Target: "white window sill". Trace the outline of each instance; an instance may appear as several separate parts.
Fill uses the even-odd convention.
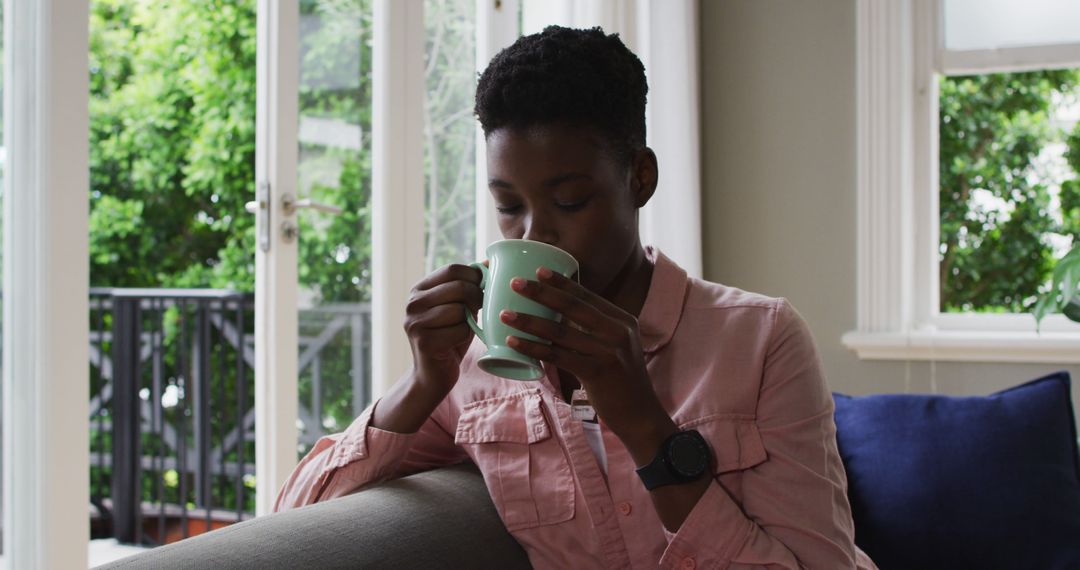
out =
[[[846,347],[856,352],[859,358],[865,360],[907,360],[1075,364],[1080,362],[1080,332],[1045,331],[1041,333],[1022,331],[928,330],[901,332],[866,332],[852,331],[842,336],[842,342]]]

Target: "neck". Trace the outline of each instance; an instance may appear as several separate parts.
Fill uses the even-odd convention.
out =
[[[635,317],[639,316],[645,302],[651,282],[654,266],[646,257],[644,250],[639,240],[607,289],[603,292],[603,296],[614,304]]]

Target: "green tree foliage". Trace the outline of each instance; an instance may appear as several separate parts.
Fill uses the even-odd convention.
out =
[[[1080,194],[1075,180],[1062,185],[1060,196],[1063,214],[1061,221],[1051,215],[1051,190],[1033,172],[1036,157],[1048,142],[1061,139],[1062,133],[1050,124],[1049,113],[1055,94],[1074,93],[1080,86],[1080,71],[1066,70],[942,78],[940,92],[940,131],[941,311],[1023,311],[1047,281],[1053,266],[1053,251],[1046,239],[1047,234],[1071,235],[1074,243],[1080,239]],[[1069,159],[1075,172],[1080,172],[1080,128],[1070,135]],[[975,193],[992,196],[1001,207],[980,206]]]
[[[156,3],[118,0],[98,0],[91,5],[91,59],[91,217],[90,222],[91,284],[107,286],[219,286],[250,289],[251,259],[227,257],[225,249],[250,250],[252,220],[242,212],[252,184],[254,88],[254,23],[253,2],[209,1],[203,10],[193,11],[183,2]]]
[[[91,10],[91,284],[98,286],[253,288],[254,220],[242,208],[254,195],[255,21],[254,0],[172,0],[94,0]],[[302,212],[298,273],[301,284],[320,301],[353,302],[370,299],[371,92],[372,13],[369,0],[302,0],[299,109],[302,117],[335,121],[359,130],[356,147],[338,148],[300,139],[300,194],[342,208],[344,214],[329,218],[319,213]],[[428,270],[439,264],[466,259],[472,256],[475,143],[471,101],[475,82],[472,2],[430,1],[425,4],[426,44],[425,154]]]
[[[94,0],[91,9],[90,38],[90,229],[91,285],[99,286],[229,287],[250,290],[252,286],[253,219],[242,208],[253,193],[255,74],[254,2],[228,0],[156,2],[133,0]]]
[[[246,213],[243,204],[254,197],[255,105],[255,8],[253,0],[175,0],[167,3],[144,0],[94,0],[91,10],[91,217],[90,224],[91,282],[94,286],[207,287],[253,290],[254,217]],[[369,137],[351,151],[302,144],[300,162],[333,161],[332,178],[318,178],[306,189],[314,199],[342,207],[344,214],[324,222],[303,214],[299,261],[300,282],[318,297],[344,302],[366,299],[370,256],[370,183]],[[361,132],[370,133],[370,26],[354,16],[371,13],[364,0],[303,1],[302,17],[319,29],[303,38],[300,107],[307,116],[338,119],[361,126]],[[343,86],[338,80],[343,72],[356,80]]]
[[[318,212],[303,211],[300,215],[302,238],[299,242],[299,282],[321,301],[356,302],[370,299],[371,233],[371,85],[372,11],[369,0],[302,0],[300,4],[301,18],[301,53],[299,106],[302,127],[306,118],[330,121],[356,132],[355,148],[342,148],[305,141],[302,133],[299,163],[300,175],[300,192],[316,201],[337,206],[343,210],[341,215],[330,217]]]
[[[1066,231],[1072,233],[1074,245],[1080,245],[1080,177],[1076,177],[1063,182],[1061,186],[1060,201],[1063,221]],[[1080,124],[1079,122],[1067,137],[1068,148],[1065,157],[1073,172],[1080,176]]]

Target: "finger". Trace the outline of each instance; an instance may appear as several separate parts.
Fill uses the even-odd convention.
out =
[[[444,327],[426,331],[424,335],[420,337],[416,340],[417,348],[430,354],[454,349],[464,344],[471,342],[473,334],[472,330],[466,325],[462,324],[453,326]]]
[[[605,350],[607,344],[571,325],[531,315],[505,310],[500,313],[500,319],[505,323],[516,329],[550,341],[555,344],[581,354],[597,354]]]
[[[448,304],[459,304],[464,303],[473,312],[477,311],[482,305],[483,293],[477,284],[462,280],[454,280],[436,285],[429,289],[414,292],[406,308],[407,313],[418,314],[435,307]]]
[[[605,314],[583,298],[540,282],[527,280],[520,278],[516,278],[511,281],[511,288],[520,294],[536,302],[555,310],[563,315],[564,319],[574,322],[588,330],[594,335],[602,339],[611,339],[615,338],[621,325],[611,317]]]
[[[457,280],[470,282],[477,285],[481,284],[482,274],[480,270],[467,265],[457,264],[449,264],[438,269],[428,275],[416,284],[413,290],[420,291],[427,290],[443,283]]]
[[[553,287],[585,300],[602,312],[611,316],[619,318],[628,315],[621,308],[599,295],[586,288],[578,282],[548,268],[543,266],[537,269],[536,274],[539,282]]]
[[[449,304],[435,307],[414,318],[412,322],[413,328],[430,329],[435,329],[466,323],[465,313],[460,304]]]
[[[506,338],[507,345],[524,355],[553,364],[574,374],[579,377],[590,377],[590,372],[596,361],[595,357],[581,354],[566,348],[542,343],[511,335]]]

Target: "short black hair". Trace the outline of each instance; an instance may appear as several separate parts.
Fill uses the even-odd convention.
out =
[[[645,110],[648,88],[643,63],[623,43],[617,34],[605,34],[601,28],[577,29],[549,26],[540,33],[524,36],[497,54],[479,78],[475,99],[475,111],[486,137],[501,127],[522,128],[559,123],[596,128],[605,138],[616,158],[627,164],[637,150],[644,148],[646,135]]]

